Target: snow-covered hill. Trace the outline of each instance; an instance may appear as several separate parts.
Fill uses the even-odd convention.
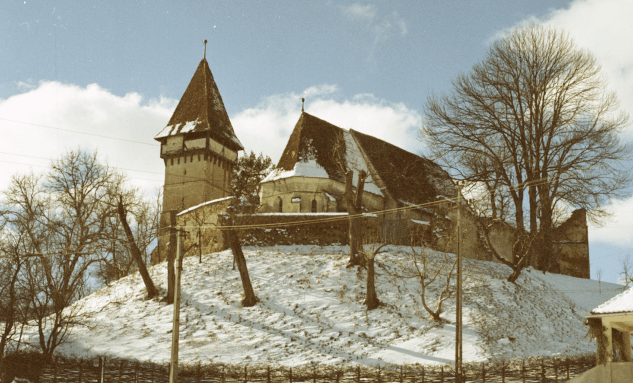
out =
[[[378,255],[376,287],[379,299],[385,304],[369,313],[364,307],[365,271],[346,267],[347,247],[278,246],[267,248],[244,248],[253,287],[261,302],[250,308],[240,307],[242,288],[238,270],[232,270],[232,253],[228,251],[206,255],[200,265],[197,257],[185,258],[183,275],[179,358],[184,362],[271,363],[292,366],[311,362],[328,363],[452,363],[454,356],[454,298],[445,302],[444,325],[432,322],[421,304],[419,280],[401,276],[414,270],[409,248],[391,246],[387,253]],[[623,290],[620,285],[525,270],[515,285],[504,281],[511,271],[501,264],[465,259],[464,264],[466,279],[464,298],[464,362],[537,355],[576,354],[595,351],[595,345],[585,338],[584,313]],[[164,362],[170,358],[173,305],[144,300],[145,292],[141,277],[136,273],[77,302],[85,316],[84,325],[74,329],[69,343],[59,347],[57,352],[84,356],[106,355]],[[165,290],[166,268],[164,263],[151,269],[155,283]],[[432,302],[436,297],[434,289],[429,297]],[[432,257],[442,258],[440,253],[432,253]]]

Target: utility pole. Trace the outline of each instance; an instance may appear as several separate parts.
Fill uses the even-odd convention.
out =
[[[457,281],[456,306],[456,331],[455,354],[455,367],[456,383],[462,383],[462,357],[463,353],[462,322],[462,265],[461,242],[461,195],[462,185],[458,183],[457,188],[458,193],[457,200]]]
[[[172,346],[171,352],[170,375],[169,383],[178,383],[178,359],[179,337],[180,300],[181,292],[181,286],[182,260],[182,233],[181,229],[178,229],[177,236],[177,252],[176,259],[175,282],[174,290],[173,315]]]
[[[174,283],[175,285],[174,276],[175,273],[174,268],[174,263],[176,256],[177,249],[176,249],[178,240],[177,237],[177,231],[176,227],[177,223],[177,212],[174,210],[170,210],[170,238],[168,254],[167,262],[168,276],[168,284],[167,303],[173,303],[174,295]]]
[[[202,263],[202,256],[201,239],[201,233],[200,224],[198,227],[198,239],[199,257],[199,263]]]

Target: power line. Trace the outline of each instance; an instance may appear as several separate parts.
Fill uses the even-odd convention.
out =
[[[454,202],[455,199],[446,199],[420,204],[415,204],[397,208],[374,211],[362,214],[351,215],[344,213],[335,217],[327,217],[298,221],[263,224],[235,225],[225,226],[203,224],[205,225],[182,225],[177,227],[184,229],[213,228],[219,230],[231,230],[229,229],[245,230],[251,228],[272,228],[290,226],[300,226],[326,222],[343,221],[361,217],[372,214],[377,215],[385,215],[390,213],[416,209],[423,207],[435,206]],[[163,230],[167,230],[170,228],[164,228]]]
[[[0,117],[0,120],[5,121],[27,125],[62,131],[99,137],[128,142],[146,145],[153,146],[161,146],[158,144],[150,143],[139,141],[121,138],[106,135],[84,132],[62,128],[45,125],[26,122],[8,119]]]
[[[183,184],[187,182],[204,181],[207,183],[211,182],[206,178],[187,175],[171,174],[172,177],[179,179],[190,179],[179,183],[170,183],[165,186],[178,185]],[[117,170],[121,170],[163,175],[166,173],[164,172],[158,172],[135,169],[125,168],[112,166],[108,166],[111,168]],[[45,160],[54,161],[54,159],[50,158],[5,152],[0,152],[0,154],[10,155],[14,156],[23,157],[33,158]],[[30,164],[22,162],[16,162],[12,161],[0,160],[0,162],[40,167],[46,168],[50,168],[50,165],[47,166],[43,165]],[[129,176],[133,179],[154,181],[157,182],[163,182],[163,180],[156,180]]]

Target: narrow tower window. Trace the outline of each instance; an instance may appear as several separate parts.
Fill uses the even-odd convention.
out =
[[[278,212],[283,212],[283,201],[280,196],[279,198],[278,196],[277,202],[278,208]]]
[[[317,203],[316,199],[313,199],[312,202],[311,207],[311,211],[312,213],[316,213],[317,211]]]

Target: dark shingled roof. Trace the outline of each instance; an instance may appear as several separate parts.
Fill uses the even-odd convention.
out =
[[[328,122],[313,116],[303,111],[295,126],[284,151],[279,161],[277,167],[286,170],[292,170],[296,162],[303,161],[315,160],[320,166],[324,168],[330,178],[344,183],[344,174],[337,162],[337,158],[342,159],[343,167],[345,167],[345,146],[342,129]]]
[[[351,130],[352,134],[361,147],[391,195],[394,199],[419,204],[434,200],[436,196],[457,197],[457,191],[448,173],[437,164],[432,161],[409,152],[391,144],[366,134]]]
[[[453,197],[457,195],[456,189],[449,174],[434,162],[409,152],[382,140],[350,129],[350,133],[365,154],[379,177],[384,183],[390,195],[397,201],[419,204],[432,201],[438,196]],[[316,160],[319,165],[324,168],[330,178],[340,182],[344,182],[344,173],[350,165],[345,159],[346,146],[345,148],[344,130],[326,121],[322,120],[303,111],[296,124],[278,164],[278,168],[288,171],[293,169],[298,161]],[[338,163],[342,161],[344,170]]]
[[[193,132],[207,132],[211,138],[235,151],[243,150],[243,146],[236,136],[230,121],[217,86],[208,65],[207,61],[203,58],[197,68],[188,86],[178,104],[166,128],[154,138],[159,141],[169,136]],[[195,120],[195,126],[190,127]],[[184,128],[189,123],[189,129]]]

